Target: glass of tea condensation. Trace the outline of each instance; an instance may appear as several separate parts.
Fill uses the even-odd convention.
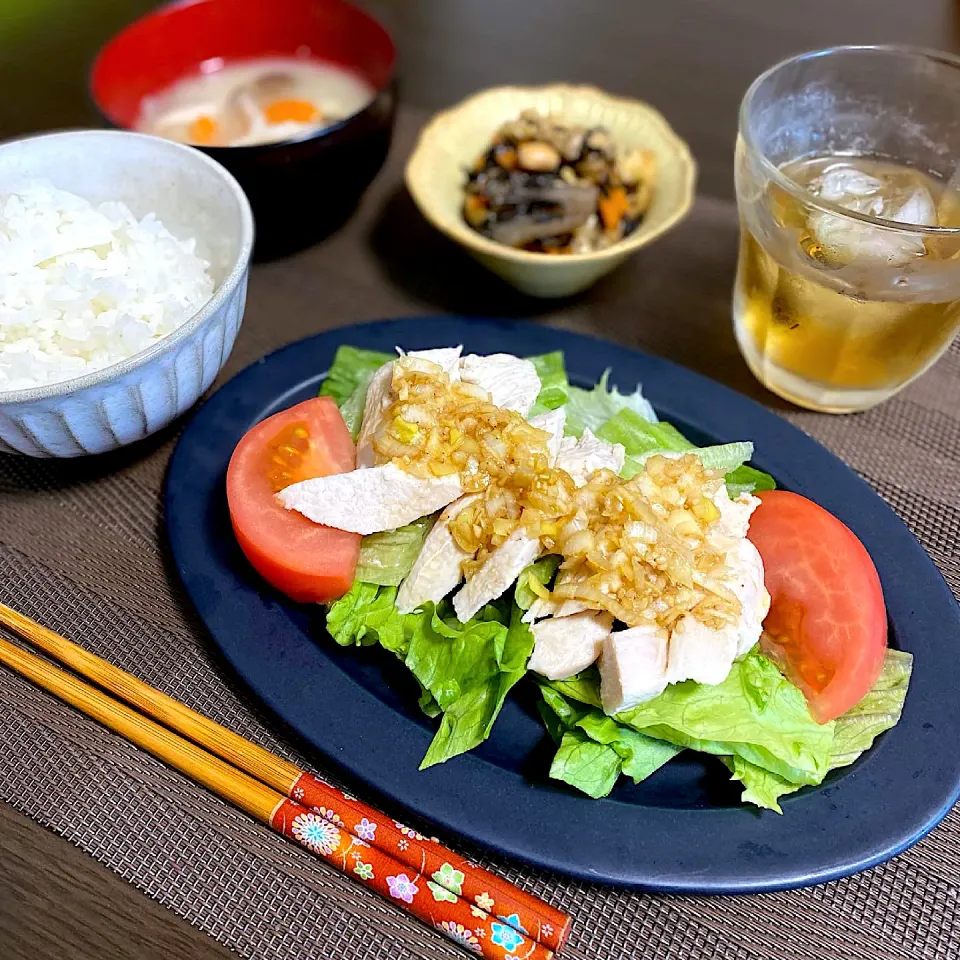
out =
[[[755,81],[743,98],[735,160],[736,191],[741,224],[740,254],[733,301],[734,327],[739,346],[752,372],[766,387],[792,402],[818,411],[839,413],[863,410],[882,402],[917,377],[945,351],[960,326],[960,58],[906,47],[841,47],[798,56],[774,66]]]

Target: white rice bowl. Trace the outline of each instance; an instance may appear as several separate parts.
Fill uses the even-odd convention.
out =
[[[123,359],[110,360],[87,347],[89,329],[76,336],[60,328],[64,304],[59,304],[55,333],[30,329],[34,341],[45,337],[74,363],[79,356],[86,372],[24,388],[0,382],[0,453],[40,457],[75,457],[115,450],[155,433],[191,408],[210,387],[231,354],[243,318],[255,227],[249,202],[235,178],[217,162],[193,148],[164,139],[120,130],[74,130],[0,142],[0,198],[22,193],[32,180],[40,179],[87,202],[109,222],[124,221],[111,240],[129,256],[138,247],[151,270],[122,275],[124,299],[113,293],[116,302],[97,302],[92,312],[106,324],[108,310],[122,311],[146,331],[122,321],[103,336],[97,348],[109,353],[117,332],[126,339]],[[186,306],[194,295],[179,287],[185,276],[182,257],[189,254],[211,264],[200,269],[213,279],[213,295],[198,296],[199,306]],[[0,281],[7,286],[14,272],[11,245],[0,250]],[[178,250],[156,242],[158,229],[156,220],[176,239]],[[97,259],[103,247],[74,246],[58,255],[92,250]],[[134,223],[117,214],[120,202],[130,209]],[[83,344],[83,349],[64,349],[65,338]],[[139,246],[143,231],[153,235],[148,248]],[[120,281],[99,277],[109,291]],[[135,301],[150,320],[125,305]],[[91,299],[90,291],[80,286],[78,295]],[[23,340],[19,322],[15,342]],[[25,228],[17,227],[18,244]],[[16,364],[18,379],[25,365]],[[147,346],[130,353],[141,341]],[[46,268],[46,260],[32,266]],[[37,255],[24,253],[27,262]]]
[[[212,296],[216,285],[208,263],[197,256],[194,238],[177,239],[152,212],[139,219],[120,201],[106,201],[95,205],[44,180],[26,180],[0,194],[0,392],[43,386],[79,377],[140,353],[188,321]]]

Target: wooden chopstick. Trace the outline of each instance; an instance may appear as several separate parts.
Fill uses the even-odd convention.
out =
[[[216,755],[264,786],[272,788],[301,808],[307,808],[342,831],[349,820],[358,839],[423,877],[436,902],[450,902],[449,897],[472,901],[474,914],[490,912],[516,932],[496,938],[502,940],[521,935],[540,943],[547,951],[558,951],[567,937],[571,920],[568,915],[459,856],[432,838],[427,838],[341,791],[310,773],[260,747],[4,604],[0,604],[0,622],[41,650],[139,710],[202,747],[202,756]],[[269,825],[271,821],[206,780],[194,778]],[[166,755],[154,754],[193,778],[192,770],[184,769]],[[113,729],[118,729],[97,714],[89,714]],[[89,713],[81,703],[67,701]],[[116,731],[132,740],[126,729]],[[11,644],[6,645],[16,652],[25,653]],[[152,753],[154,749],[134,740]]]
[[[555,953],[476,906],[444,889],[441,897],[418,876],[409,877],[401,862],[370,845],[340,824],[327,820],[92,686],[0,636],[0,662],[225,799],[284,836],[307,848],[352,879],[359,881],[472,952],[494,960],[504,959],[504,943],[514,947],[510,954],[532,960],[550,960]]]

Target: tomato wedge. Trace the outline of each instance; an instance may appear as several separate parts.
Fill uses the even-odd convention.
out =
[[[327,602],[343,595],[353,583],[362,538],[358,535],[318,525],[297,512],[285,509],[276,499],[276,491],[301,480],[350,471],[355,468],[355,448],[349,432],[335,403],[329,398],[315,398],[274,415],[254,426],[240,441],[233,454],[227,471],[227,496],[234,533],[249,562],[268,583],[298,602]]]
[[[763,559],[766,587],[771,596],[771,609],[765,621],[761,648],[804,693],[813,716],[820,724],[836,718],[858,703],[874,685],[882,669],[887,641],[887,619],[880,581],[875,566],[861,542],[840,520],[807,498],[785,491],[768,491],[760,494],[761,504],[752,516],[748,535]]]

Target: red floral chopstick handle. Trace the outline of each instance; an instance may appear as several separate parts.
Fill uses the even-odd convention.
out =
[[[456,894],[508,925],[555,951],[561,948],[567,936],[571,919],[568,915],[461,857],[432,838],[427,838],[398,822],[385,818],[383,814],[309,773],[303,773],[290,789],[290,796],[298,803],[335,822],[345,823],[348,829],[359,838],[373,844],[426,879],[427,889],[437,898]]]
[[[328,809],[322,815],[288,799],[283,799],[274,812],[270,822],[273,829],[316,854],[353,879],[358,880],[407,912],[433,927],[466,950],[492,960],[551,960],[555,954],[534,938],[429,880],[425,881],[422,872],[410,868],[371,845],[344,825],[340,817]]]

